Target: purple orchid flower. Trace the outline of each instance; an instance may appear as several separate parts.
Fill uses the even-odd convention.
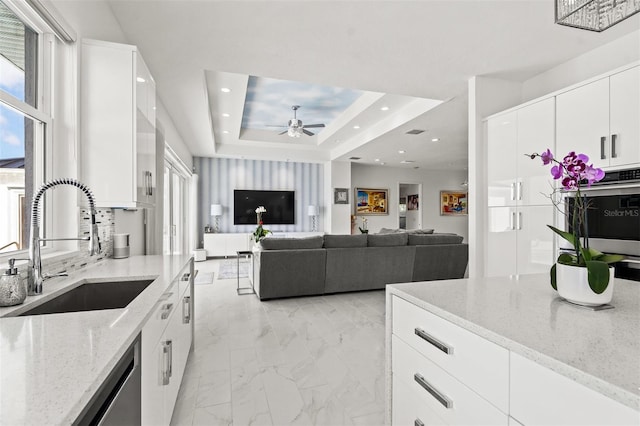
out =
[[[542,159],[543,163],[543,165],[547,165],[551,163],[554,157],[549,148],[548,150],[547,148],[546,152],[544,152],[540,155]]]
[[[555,180],[560,179],[563,175],[563,170],[562,166],[558,165],[554,165],[551,169],[551,173]]]

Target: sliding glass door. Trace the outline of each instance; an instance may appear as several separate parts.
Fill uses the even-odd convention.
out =
[[[164,205],[163,244],[163,254],[183,254],[188,253],[188,215],[189,211],[188,196],[188,185],[189,177],[183,173],[169,161],[165,161],[164,172],[164,194],[163,201]]]

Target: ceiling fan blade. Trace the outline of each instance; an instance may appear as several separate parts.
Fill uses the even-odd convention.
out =
[[[285,127],[289,127],[285,125],[265,125],[265,127],[281,127],[279,128]]]
[[[325,124],[311,124],[309,125],[305,125],[302,127],[307,128],[321,128],[325,127]]]
[[[286,130],[280,133],[278,133],[278,135],[282,135],[287,134],[288,130]]]
[[[309,136],[313,136],[315,134],[311,132],[303,128],[304,129],[302,129],[305,134]]]

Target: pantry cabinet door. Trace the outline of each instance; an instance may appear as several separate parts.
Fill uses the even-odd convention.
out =
[[[487,160],[488,206],[514,206],[516,202],[516,163],[515,159],[517,142],[517,113],[513,112],[490,118],[487,123]]]
[[[640,164],[640,66],[610,76],[610,130],[611,138],[610,165],[617,166],[636,164]]]

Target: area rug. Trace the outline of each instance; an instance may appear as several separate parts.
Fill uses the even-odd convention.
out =
[[[194,285],[209,285],[213,283],[213,280],[214,276],[213,272],[199,272],[196,276],[196,277],[194,281]]]
[[[218,280],[225,279],[234,279],[238,277],[237,273],[237,259],[225,259],[220,264],[219,269],[217,277]],[[249,261],[241,259],[239,269],[239,278],[247,278],[249,275]]]

